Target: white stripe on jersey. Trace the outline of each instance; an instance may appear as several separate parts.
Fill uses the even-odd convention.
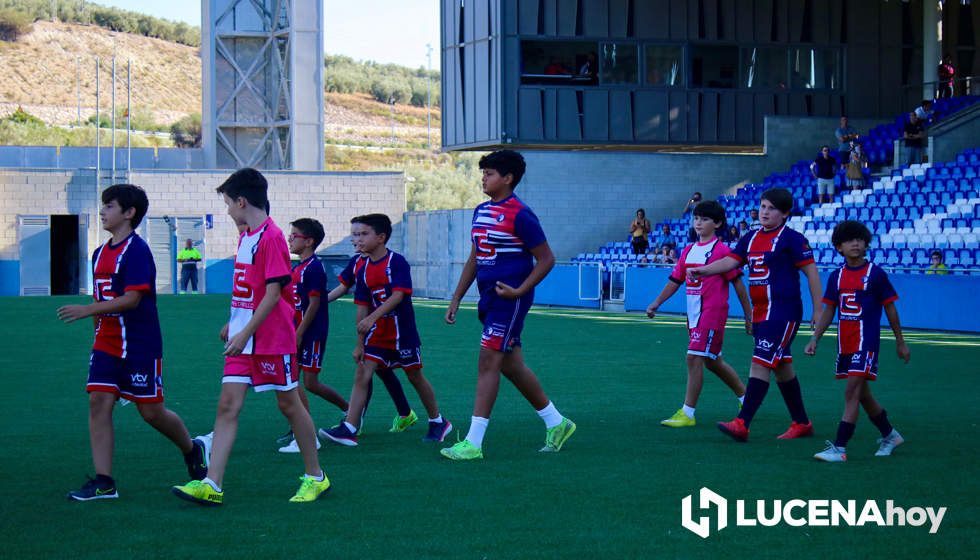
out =
[[[691,246],[685,258],[685,265],[691,266],[695,265],[702,266],[706,265],[709,258],[712,252],[720,240],[716,237],[714,243],[704,245],[700,245],[696,243]],[[689,328],[698,327],[703,307],[703,303],[702,294],[686,294],[688,322]]]
[[[240,239],[235,262],[251,266],[254,262],[254,256],[262,236],[267,228],[263,227],[249,235],[243,235]],[[230,338],[242,331],[251,319],[259,302],[253,302],[253,308],[232,305],[230,315],[228,336]],[[254,354],[254,349],[254,334],[248,340],[241,354]]]

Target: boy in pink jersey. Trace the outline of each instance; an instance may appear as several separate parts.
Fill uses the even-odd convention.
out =
[[[744,398],[745,387],[732,367],[721,358],[721,350],[728,313],[729,283],[733,285],[744,310],[746,332],[751,333],[751,308],[747,291],[740,279],[742,273],[736,269],[723,274],[696,279],[687,276],[687,267],[698,267],[718,261],[730,254],[730,250],[715,234],[718,229],[724,231],[725,209],[714,200],[698,203],[694,210],[694,228],[700,240],[684,249],[663,290],[646,310],[648,317],[653,318],[658,308],[678,290],[681,285],[686,283],[687,305],[687,324],[689,331],[689,345],[687,353],[688,378],[684,404],[673,416],[662,421],[661,425],[669,427],[695,427],[695,409],[703,384],[703,368],[706,366],[730,387],[740,402]]]
[[[311,502],[329,489],[330,483],[318,462],[313,421],[297,395],[296,333],[293,321],[294,308],[289,252],[282,232],[267,214],[267,181],[257,170],[247,168],[234,172],[216,191],[223,196],[229,214],[237,225],[247,224],[248,230],[241,234],[234,271],[230,322],[223,327],[220,337],[226,341],[224,374],[213,435],[209,478],[173,488],[173,493],[180,498],[203,505],[220,505],[223,501],[222,479],[238,428],[238,418],[249,384],[257,392],[275,390],[279,409],[289,422],[303,457],[306,469],[299,488],[290,502]]]

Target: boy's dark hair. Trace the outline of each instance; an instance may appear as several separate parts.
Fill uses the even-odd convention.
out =
[[[217,193],[226,195],[233,200],[243,196],[251,206],[261,209],[268,209],[269,205],[267,193],[268,189],[268,183],[264,176],[257,170],[250,168],[243,168],[234,172],[216,189]]]
[[[101,199],[103,204],[107,204],[112,201],[115,200],[124,213],[131,208],[135,208],[135,212],[132,219],[130,220],[131,228],[135,230],[139,225],[146,214],[149,206],[147,195],[141,187],[130,184],[116,184],[107,188],[102,192]]]
[[[930,255],[930,258],[938,256],[940,260],[944,260],[942,252],[938,250],[933,250]]]
[[[639,209],[637,209],[636,213],[638,214],[642,214],[645,219],[645,210],[641,208]]]
[[[726,232],[726,214],[724,209],[721,204],[716,201],[709,200],[698,203],[693,210],[693,215],[697,217],[708,218],[718,224],[716,228]]]
[[[392,232],[392,227],[390,219],[387,215],[376,213],[356,216],[350,220],[351,224],[358,223],[363,224],[372,228],[376,234],[385,234],[385,245],[390,240]]]
[[[784,213],[789,214],[793,209],[794,204],[793,197],[790,191],[784,188],[770,188],[762,193],[760,200],[767,200],[778,210]]]
[[[316,249],[325,237],[323,225],[317,220],[309,218],[302,218],[290,223],[290,225],[298,230],[304,235],[313,239],[314,243],[312,249]]]
[[[872,235],[869,229],[861,222],[852,220],[845,220],[838,224],[833,230],[831,240],[833,245],[836,247],[846,242],[854,240],[861,240],[865,241],[866,245],[870,246],[872,239]]]
[[[478,164],[480,169],[495,169],[502,177],[511,174],[513,178],[511,185],[511,189],[516,189],[526,171],[526,164],[522,155],[516,151],[504,149],[492,152],[481,157]]]

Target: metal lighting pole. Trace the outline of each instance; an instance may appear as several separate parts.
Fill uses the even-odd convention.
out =
[[[427,117],[427,144],[430,151],[432,147],[431,136],[431,58],[432,48],[431,44],[426,44],[427,54],[427,62],[428,66],[427,73],[427,95],[426,99]]]
[[[99,197],[98,188],[100,183],[101,165],[100,118],[100,59],[96,57],[95,81],[96,89],[96,110],[95,115],[96,119],[96,211],[98,208]]]
[[[111,93],[111,128],[111,155],[112,159],[111,168],[111,182],[115,183],[116,171],[116,144],[115,140],[116,124],[116,59],[113,55],[111,70],[112,74],[111,79],[112,92]]]
[[[126,118],[127,132],[127,179],[131,169],[131,59],[127,61],[127,114]]]
[[[81,100],[80,77],[80,69],[81,57],[76,57],[76,86],[77,108],[76,126],[81,127]]]

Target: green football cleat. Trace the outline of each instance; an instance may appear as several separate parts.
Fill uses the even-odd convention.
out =
[[[323,494],[330,489],[330,482],[324,472],[323,480],[319,481],[308,475],[300,476],[301,484],[295,495],[289,501],[294,503],[311,502],[316,501]]]
[[[660,424],[667,427],[692,427],[696,425],[696,420],[686,415],[683,409],[679,409],[669,418],[661,421]]]
[[[545,446],[538,451],[542,452],[558,452],[571,435],[576,431],[576,424],[567,418],[563,418],[562,422],[558,425],[547,430]]]
[[[223,502],[223,492],[216,491],[210,484],[197,480],[193,480],[185,485],[172,487],[172,493],[179,498],[202,505],[209,506],[220,506]]]
[[[481,448],[477,448],[467,440],[462,440],[450,447],[441,449],[440,452],[442,456],[455,461],[466,460],[483,459],[483,454]]]
[[[412,409],[409,414],[405,416],[397,416],[393,419],[391,428],[388,432],[396,433],[403,432],[416,423],[418,420],[417,414]]]

